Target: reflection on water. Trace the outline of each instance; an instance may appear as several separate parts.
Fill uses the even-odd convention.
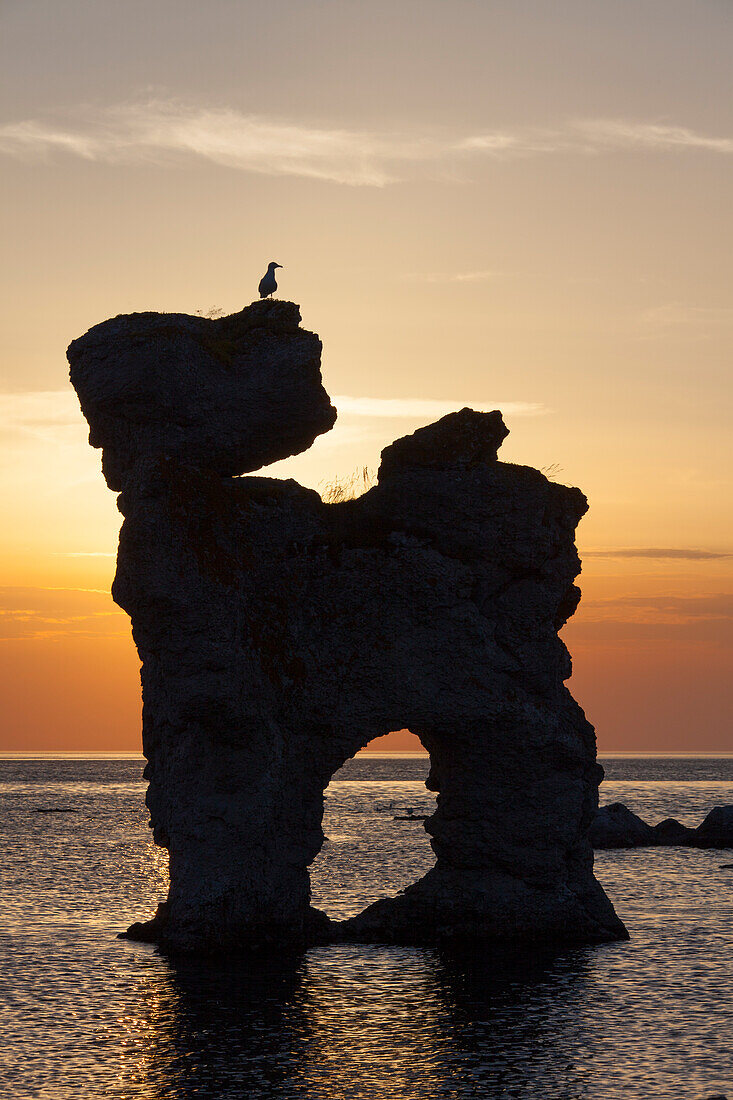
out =
[[[614,1100],[622,1097],[676,1100],[719,1092],[733,1096],[733,1068],[729,1046],[733,872],[721,869],[733,853],[670,849],[599,853],[598,874],[632,931],[632,942],[550,955],[483,951],[460,953],[415,948],[345,945],[315,948],[299,956],[167,961],[148,946],[114,940],[116,930],[152,907],[165,886],[161,854],[151,848],[136,762],[76,763],[62,776],[0,765],[0,815],[4,860],[0,897],[0,1006],[0,1095],[44,1100],[238,1098],[297,1100],[458,1100],[519,1096],[528,1100]],[[405,764],[391,771],[382,763],[339,778],[330,791],[326,829],[332,843],[316,869],[316,890],[329,911],[350,911],[385,889],[385,877],[399,886],[418,876],[432,857],[419,824],[392,822],[393,811],[412,805],[418,814],[430,796]],[[674,812],[675,802],[700,818],[712,801],[733,803],[733,773],[645,779],[628,767],[613,783],[641,816]],[[81,811],[77,814],[36,814],[35,809],[64,799]]]
[[[141,1021],[145,1042],[137,1035],[130,1049],[144,1049],[145,1056],[139,1072],[134,1060],[129,1067],[129,1077],[136,1077],[136,1096],[272,1096],[272,1090],[291,1079],[309,1038],[302,1007],[303,957],[263,957],[251,963],[245,960],[208,961],[180,960],[165,967],[158,997],[149,1005],[150,1015]]]
[[[669,1099],[695,1095],[694,1084],[709,1091],[730,1087],[733,1080],[727,1040],[718,1020],[708,1018],[708,1043],[699,1044],[683,1007],[665,1004],[663,976],[647,990],[652,1013],[637,1021],[625,1016],[633,978],[626,977],[622,945],[569,952],[558,957],[450,953],[418,949],[341,945],[312,950],[300,959],[171,964],[159,977],[157,998],[141,997],[144,1010],[132,1023],[127,1064],[121,1064],[120,1091],[110,1095],[156,1097],[281,1097],[296,1100],[419,1100],[476,1097],[525,1097],[537,1100],[650,1096]],[[615,985],[608,979],[618,965]]]
[[[146,1055],[142,1068],[128,1064],[126,1077],[146,1096],[273,1096],[343,1100],[390,1097],[422,1098],[482,1095],[551,1096],[582,1086],[584,1072],[571,1064],[583,1032],[582,1016],[574,1010],[589,975],[584,953],[562,960],[452,955],[418,949],[340,946],[315,949],[300,959],[261,959],[257,964],[180,962],[169,967],[162,995],[147,1004],[149,1016],[131,1021]]]

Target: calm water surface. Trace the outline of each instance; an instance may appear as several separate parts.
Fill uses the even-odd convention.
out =
[[[302,956],[171,963],[147,946],[115,940],[115,932],[150,912],[166,890],[165,854],[151,845],[143,799],[142,761],[129,759],[0,760],[0,820],[3,860],[0,900],[0,1096],[62,1100],[82,1098],[278,1098],[298,1100],[453,1100],[518,1096],[530,1100],[609,1100],[652,1097],[670,1100],[733,1092],[733,868],[733,853],[670,849],[597,853],[596,871],[632,934],[632,942],[547,956],[344,945],[312,949]],[[429,813],[434,797],[424,789],[427,761],[413,758],[358,759],[339,772],[327,792],[324,848],[313,866],[313,902],[336,917],[351,915],[376,898],[409,885],[433,863],[422,825],[392,820],[397,812]],[[670,815],[695,825],[714,804],[733,804],[733,758],[607,758],[601,802],[623,801],[651,823]]]

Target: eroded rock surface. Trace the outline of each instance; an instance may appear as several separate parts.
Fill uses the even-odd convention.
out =
[[[455,937],[596,942],[625,937],[625,931],[593,874],[589,832],[602,771],[596,763],[594,731],[565,687],[571,660],[556,633],[577,606],[575,528],[587,505],[581,492],[552,483],[535,469],[500,463],[495,455],[507,431],[500,415],[463,409],[385,449],[378,484],[359,499],[328,505],[298,483],[258,477],[234,479],[200,447],[152,455],[146,442],[144,463],[130,449],[120,507],[124,516],[113,596],[130,613],[143,668],[143,738],[154,839],[170,851],[170,895],[154,921],[136,931],[172,950],[217,950],[341,938],[430,943]],[[408,890],[337,926],[311,908],[308,866],[322,845],[323,792],[337,768],[375,737],[404,727],[418,734],[432,757],[428,787],[438,792],[436,813],[425,823],[437,858],[435,868]],[[206,405],[207,425],[193,428],[196,440],[233,425],[227,406]],[[76,343],[74,372],[94,392],[101,360],[81,357]],[[104,433],[116,440],[114,400],[104,406]],[[103,438],[92,403],[83,401],[95,440]],[[295,334],[286,331],[281,351],[286,359]],[[155,352],[143,342],[141,354],[151,361]]]
[[[71,379],[90,427],[90,446],[103,448],[103,471],[110,489],[122,490],[137,464],[164,457],[226,476],[245,473],[306,450],[318,435],[331,429],[337,415],[321,382],[319,337],[300,328],[300,312],[296,304],[278,301],[259,301],[233,315],[214,320],[178,314],[139,313],[119,316],[97,325],[68,347]]]

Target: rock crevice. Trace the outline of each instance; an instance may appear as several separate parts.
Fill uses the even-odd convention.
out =
[[[133,932],[173,950],[220,950],[327,939],[433,942],[454,938],[596,942],[625,937],[625,931],[593,874],[589,829],[596,811],[598,782],[594,732],[565,686],[571,660],[556,632],[577,606],[575,528],[587,505],[581,492],[551,482],[535,469],[501,463],[496,454],[507,431],[500,414],[460,410],[384,449],[377,486],[357,499],[331,505],[293,481],[234,476],[303,449],[336,418],[321,382],[318,338],[297,328],[297,306],[263,302],[221,322],[147,313],[104,323],[70,346],[72,374],[111,488],[121,489],[122,528],[113,598],[129,612],[142,663],[143,738],[153,836],[170,854],[170,895],[155,920]],[[352,920],[335,924],[311,908],[308,866],[322,846],[323,791],[337,769],[373,738],[402,727],[417,733],[431,756],[429,787],[438,792],[436,813],[425,822],[436,856],[435,868],[396,898],[383,899]],[[232,342],[229,358],[200,345],[207,332]]]

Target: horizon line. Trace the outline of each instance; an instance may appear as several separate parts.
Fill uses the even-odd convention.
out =
[[[147,759],[141,752],[126,750],[39,750],[0,750],[0,760],[69,758],[84,759],[114,758],[119,759]],[[597,751],[597,757],[672,758],[733,758],[733,750],[709,750],[693,752],[682,750],[604,750]],[[366,748],[357,751],[349,760],[366,755],[385,758],[429,758],[430,754],[427,750],[370,750]]]

